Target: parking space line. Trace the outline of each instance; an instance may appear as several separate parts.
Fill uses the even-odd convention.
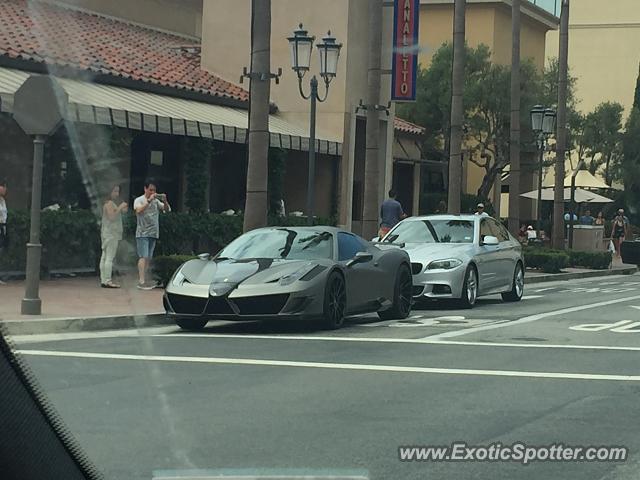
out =
[[[502,370],[463,369],[386,365],[339,363],[290,361],[240,358],[200,357],[153,355],[114,354],[83,352],[31,350],[20,350],[16,352],[22,355],[53,357],[139,361],[167,362],[180,363],[203,364],[243,365],[256,366],[289,367],[342,370],[399,373],[436,374],[478,376],[577,380],[640,382],[640,376],[628,375],[550,372]]]
[[[551,317],[610,305],[640,299],[640,295],[627,297],[600,302],[589,304],[565,308],[558,310],[551,311],[527,316],[514,321],[503,323],[479,326],[461,330],[452,331],[424,337],[426,339],[441,339],[454,337],[500,328],[516,326],[540,320]]]

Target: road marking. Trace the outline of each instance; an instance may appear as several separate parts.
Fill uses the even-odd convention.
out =
[[[156,361],[164,362],[262,366],[314,368],[321,369],[407,373],[506,377],[560,379],[590,380],[636,382],[640,382],[640,376],[626,375],[526,371],[502,370],[462,369],[425,367],[384,365],[316,362],[288,361],[240,358],[204,357],[195,357],[152,355],[112,354],[85,352],[30,350],[18,350],[17,354],[26,355],[52,357],[101,359],[118,360]]]
[[[541,295],[526,295],[522,297],[522,300],[528,300],[533,299],[542,298],[545,296]]]
[[[598,332],[606,330],[617,333],[640,333],[640,329],[633,329],[640,326],[640,322],[635,322],[632,320],[623,320],[613,323],[584,324],[568,327],[572,330],[590,332]]]
[[[537,289],[533,291],[537,293],[538,293],[550,290],[553,290],[557,288],[558,287],[546,287],[548,288]]]
[[[629,306],[632,308],[640,310],[640,306]]]
[[[640,299],[640,295],[622,298],[589,304],[571,307],[553,311],[531,315],[506,323],[493,324],[474,327],[467,329],[441,333],[423,338],[438,339],[449,338],[499,328],[515,326],[533,322],[551,317],[610,305]]]

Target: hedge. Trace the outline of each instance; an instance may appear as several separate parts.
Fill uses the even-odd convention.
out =
[[[41,242],[43,246],[42,265],[43,274],[55,269],[93,268],[97,269],[101,255],[100,234],[100,226],[93,213],[87,210],[61,210],[59,211],[43,211],[41,217],[42,230],[41,235]],[[206,213],[186,213],[172,212],[160,216],[160,237],[156,249],[156,256],[165,256],[181,254],[191,255],[206,252],[214,254],[242,233],[243,221],[242,216],[228,216]],[[29,236],[29,212],[10,210],[8,221],[9,246],[0,256],[0,271],[24,271],[26,262],[26,246]],[[135,264],[135,215],[130,213],[124,216],[124,240],[121,244],[119,256],[127,264]],[[306,217],[269,217],[269,225],[294,226],[306,225]],[[334,225],[336,220],[329,218],[318,218],[315,223]]]
[[[178,267],[187,261],[198,257],[192,255],[171,255],[167,256],[159,256],[154,258],[152,265],[153,272],[155,277],[162,285],[166,285],[169,281],[174,272],[178,269]]]
[[[571,250],[564,251],[548,249],[544,249],[537,247],[526,247],[523,249],[526,267],[539,269],[548,273],[558,273],[562,268],[571,267],[580,267],[599,270],[600,269],[607,269],[611,266],[612,256],[611,252],[591,252]]]
[[[524,252],[525,258],[525,263],[527,267],[541,270],[546,273],[559,273],[562,269],[567,267],[569,263],[569,256],[564,252],[539,250],[529,250]]]

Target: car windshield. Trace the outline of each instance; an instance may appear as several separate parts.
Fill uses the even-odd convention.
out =
[[[220,252],[218,258],[246,259],[255,258],[288,259],[304,260],[325,259],[332,258],[333,247],[332,249],[333,237],[331,233],[324,231],[313,231],[286,229],[278,229],[260,230],[248,233],[239,237]]]
[[[467,220],[445,219],[426,219],[424,220],[407,221],[399,224],[385,237],[384,241],[391,243],[472,243],[474,235],[474,222]]]

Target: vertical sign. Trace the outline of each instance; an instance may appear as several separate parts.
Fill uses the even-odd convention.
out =
[[[394,19],[392,69],[392,91],[391,100],[396,101],[415,101],[416,94],[417,62],[419,50],[418,35],[420,0],[394,0]]]

